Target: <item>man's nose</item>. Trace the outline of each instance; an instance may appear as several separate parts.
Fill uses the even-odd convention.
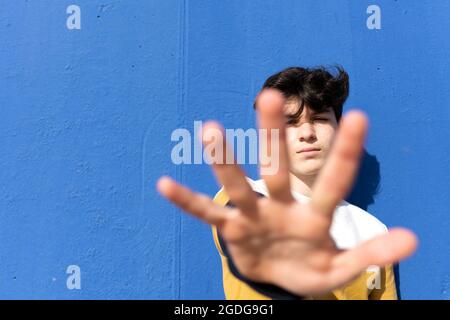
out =
[[[300,141],[307,141],[311,140],[315,138],[315,132],[314,127],[311,123],[307,122],[305,123],[303,123],[299,128],[299,137]]]

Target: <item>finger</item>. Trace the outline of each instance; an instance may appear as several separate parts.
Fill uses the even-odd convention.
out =
[[[257,198],[255,193],[247,181],[244,173],[236,162],[233,155],[233,150],[228,147],[222,127],[217,122],[208,122],[203,126],[202,135],[202,141],[205,146],[205,151],[211,150],[212,158],[211,164],[215,175],[219,183],[224,186],[226,192],[231,201],[236,206],[245,214],[253,216],[257,213]]]
[[[285,202],[291,202],[293,199],[290,189],[289,174],[289,163],[286,139],[284,108],[285,100],[281,92],[274,89],[264,89],[257,98],[256,104],[259,126],[263,133],[260,137],[260,144],[259,148],[260,154],[260,166],[261,176],[266,183],[270,196],[274,199]]]
[[[232,211],[225,208],[215,203],[208,196],[193,192],[187,188],[177,183],[169,177],[161,177],[157,183],[157,188],[160,193],[169,200],[183,210],[212,225],[221,226],[226,219],[229,218]]]
[[[326,162],[319,174],[313,188],[311,196],[311,205],[314,210],[331,217],[336,207],[347,194],[354,180],[359,164],[367,129],[368,123],[367,117],[361,111],[350,111],[342,120]]]
[[[353,249],[341,253],[337,255],[333,263],[333,271],[327,276],[334,286],[338,286],[345,283],[358,276],[370,266],[375,265],[381,267],[396,263],[406,258],[414,253],[417,247],[418,241],[416,235],[409,230],[401,228],[391,229],[390,232],[367,241]]]

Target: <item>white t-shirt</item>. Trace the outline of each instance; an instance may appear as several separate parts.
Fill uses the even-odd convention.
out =
[[[387,232],[387,227],[374,216],[362,209],[343,200],[336,208],[333,217],[330,233],[338,248],[341,249],[350,249],[362,242]],[[253,190],[266,196],[268,196],[268,191],[264,180],[254,180],[247,178]],[[310,198],[293,190],[292,192],[293,197],[298,201],[302,203],[306,203],[310,201]]]

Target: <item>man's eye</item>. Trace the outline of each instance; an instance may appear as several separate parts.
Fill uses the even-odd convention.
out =
[[[328,119],[326,118],[315,118],[314,121],[328,121]]]
[[[286,124],[287,124],[291,125],[296,123],[296,119],[291,118],[287,118],[286,120]]]

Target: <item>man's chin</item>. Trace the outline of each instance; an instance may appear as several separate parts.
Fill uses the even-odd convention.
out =
[[[317,176],[320,171],[320,168],[319,168],[313,167],[315,168],[311,168],[305,169],[307,168],[303,168],[300,170],[295,170],[291,171],[294,175],[301,179],[301,177],[306,177]]]
[[[293,170],[292,171],[295,175],[306,176],[313,176],[318,174],[323,166],[323,163],[320,161],[308,161],[305,163],[298,163],[294,166],[291,165],[291,166]]]

